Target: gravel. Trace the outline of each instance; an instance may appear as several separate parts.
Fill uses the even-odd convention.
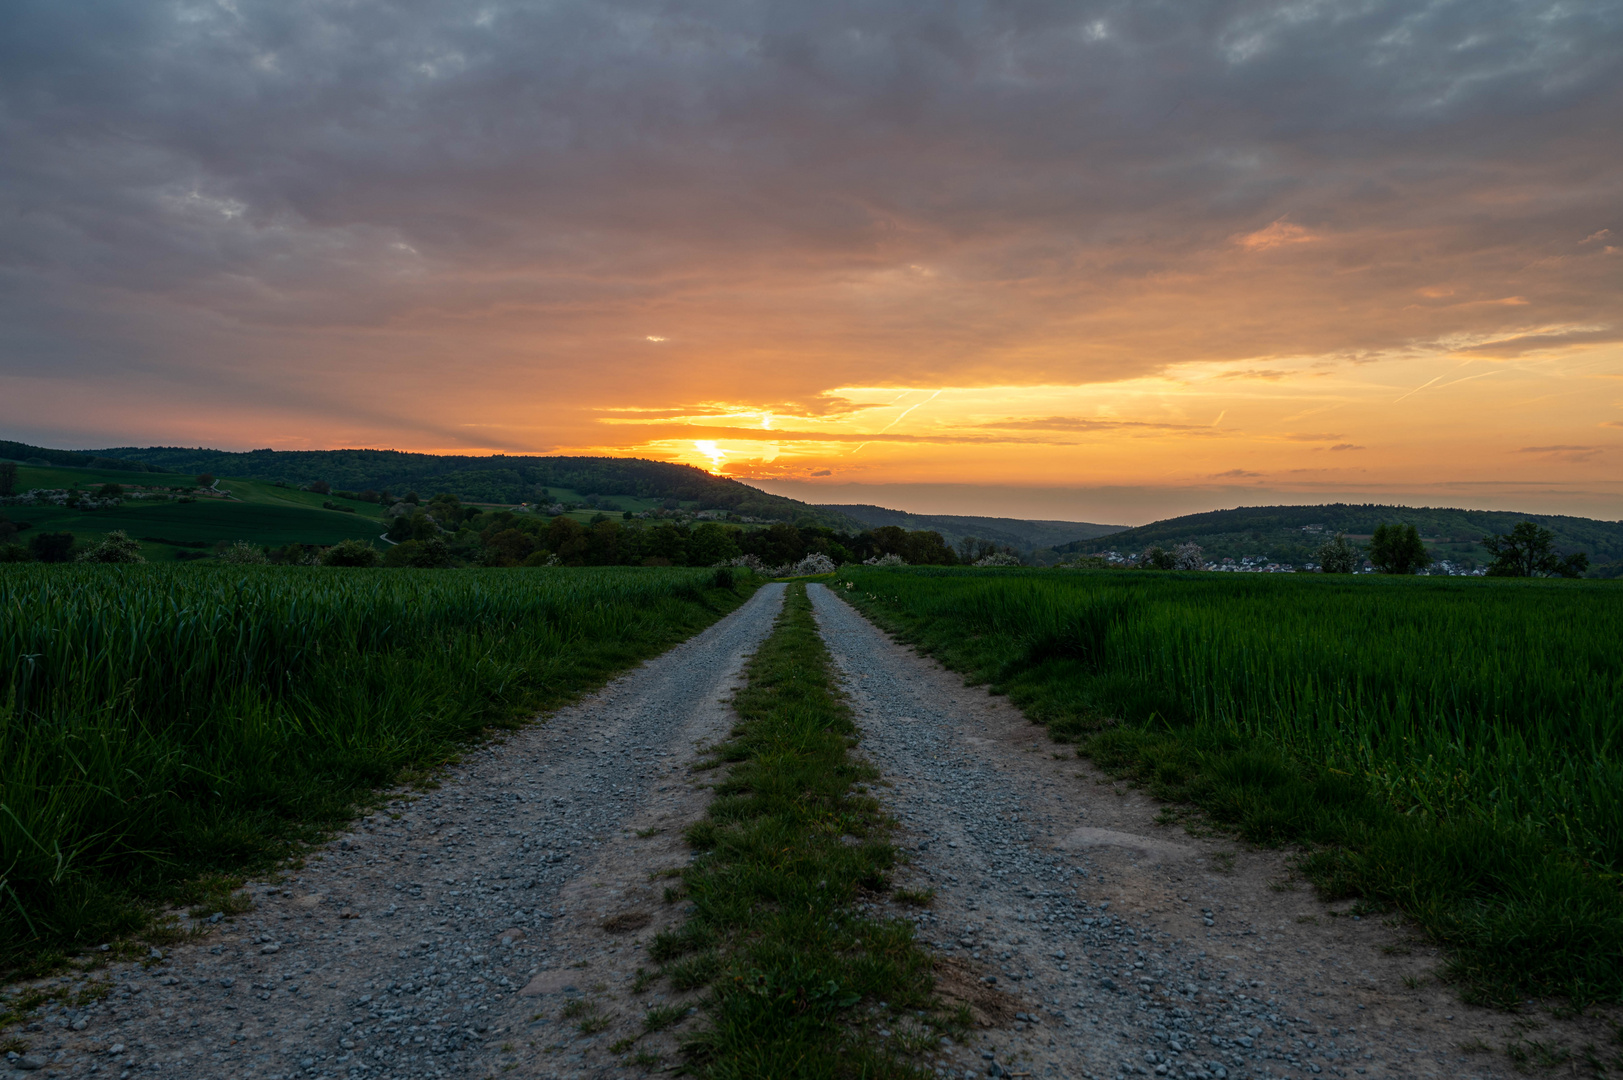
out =
[[[200,918],[195,941],[107,971],[113,991],[93,1005],[47,1004],[1,1036],[27,1044],[7,1057],[18,1072],[113,1077],[261,1078],[596,1077],[640,1075],[610,1048],[625,1038],[668,1064],[694,1014],[659,1035],[642,1035],[644,1010],[695,1001],[638,979],[650,938],[682,917],[662,896],[664,880],[689,862],[681,827],[703,815],[711,774],[689,772],[706,743],[725,736],[744,657],[770,630],[784,587],[770,584],[730,617],[544,722],[466,754],[431,792],[400,794],[287,876],[248,885],[256,907],[245,916]],[[945,1040],[928,1061],[942,1077],[1052,1077],[1511,1076],[1502,1056],[1462,1052],[1523,1038],[1531,1022],[1549,1045],[1606,1041],[1557,1016],[1534,1021],[1467,1006],[1427,974],[1440,957],[1390,920],[1356,919],[1290,887],[1287,857],[1159,827],[1157,803],[1113,784],[1054,745],[1011,706],[897,645],[822,586],[810,586],[814,609],[865,733],[862,749],[879,766],[911,860],[898,884],[938,892],[926,909],[877,904],[880,913],[909,916],[938,957],[939,986],[982,1020],[968,1046]],[[60,976],[33,986],[82,990],[83,976]]]
[[[894,643],[824,586],[810,587],[814,610],[864,732],[862,750],[885,775],[887,804],[902,823],[911,861],[903,885],[937,890],[933,904],[914,915],[919,934],[947,963],[962,963],[975,977],[1005,994],[1014,1023],[980,1032],[971,1046],[946,1045],[930,1062],[941,1076],[1131,1077],[1231,1078],[1318,1074],[1355,1076],[1496,1075],[1491,1059],[1462,1057],[1451,1041],[1404,1031],[1405,1049],[1393,1045],[1391,1030],[1374,1023],[1324,955],[1305,958],[1271,920],[1248,919],[1233,903],[1188,903],[1170,932],[1143,901],[1155,885],[1190,902],[1202,888],[1240,885],[1190,866],[1201,852],[1195,841],[1172,841],[1141,814],[1136,833],[1077,825],[1102,816],[1124,825],[1114,790],[1101,791],[1094,775],[1004,703]]]
[[[283,879],[249,883],[253,911],[219,921],[199,920],[200,940],[148,959],[151,966],[112,965],[113,993],[82,1009],[46,1006],[16,1034],[29,1044],[28,1055],[12,1055],[11,1066],[129,1078],[418,1078],[499,1073],[545,1037],[560,1050],[557,1062],[543,1057],[516,1075],[597,1075],[592,1053],[601,1041],[555,1031],[557,1016],[534,1020],[545,992],[519,993],[557,969],[590,965],[597,954],[632,950],[624,936],[605,945],[598,899],[591,894],[604,852],[639,842],[623,832],[633,820],[702,812],[703,792],[686,777],[697,741],[725,734],[730,713],[723,703],[747,653],[770,631],[784,588],[768,585],[735,613],[598,692],[505,740],[470,751],[428,793],[402,793]],[[638,877],[661,858],[685,860],[675,828],[639,848]]]

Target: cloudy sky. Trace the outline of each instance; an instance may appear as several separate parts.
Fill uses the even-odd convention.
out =
[[[458,452],[613,452],[689,462],[812,500],[1123,522],[1246,502],[1385,500],[1623,516],[1623,2],[1404,2],[727,2],[396,0],[14,0],[0,35],[0,436],[59,446],[387,447]]]

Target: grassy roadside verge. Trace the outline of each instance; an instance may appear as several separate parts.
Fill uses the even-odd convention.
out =
[[[191,905],[200,916],[231,909],[240,876],[274,867],[378,799],[379,789],[425,779],[466,745],[496,730],[516,728],[692,635],[739,606],[760,584],[752,574],[692,569],[397,571],[291,567],[197,568],[24,565],[0,572],[0,818],[0,976],[20,977],[100,961],[99,945],[117,942],[110,956],[134,953],[136,936],[160,944],[175,932],[156,918],[167,904]]]
[[[709,986],[703,1005],[706,1025],[684,1044],[689,1073],[709,1078],[802,1077],[920,1077],[905,1060],[957,1024],[936,1012],[928,956],[914,943],[911,923],[867,917],[855,908],[861,897],[885,890],[897,855],[888,839],[893,825],[868,790],[878,773],[852,756],[858,731],[834,682],[831,662],[816,628],[804,582],[789,585],[784,612],[747,667],[748,685],[734,700],[740,723],[715,752],[715,764],[730,766],[705,817],[689,830],[689,842],[702,853],[684,875],[680,892],[690,906],[686,923],[657,937],[650,953],[677,990]]]
[[[1623,1000],[1623,896],[1613,864],[1603,862],[1619,794],[1606,783],[1583,784],[1617,766],[1605,727],[1616,722],[1615,663],[1605,657],[1596,621],[1616,617],[1612,593],[1468,583],[1438,587],[1423,580],[1231,582],[1213,575],[978,573],[842,570],[853,588],[837,590],[873,621],[977,683],[985,683],[1109,772],[1140,784],[1154,795],[1259,844],[1302,846],[1301,871],[1330,898],[1356,898],[1405,913],[1448,951],[1444,974],[1468,999],[1510,1007],[1535,997],[1564,997],[1575,1004]],[[1541,620],[1560,605],[1586,611],[1591,621],[1571,627],[1570,648],[1534,654]],[[1456,619],[1456,636],[1431,632],[1440,618]]]

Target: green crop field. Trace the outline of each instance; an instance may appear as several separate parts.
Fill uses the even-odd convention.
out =
[[[87,540],[119,529],[138,539],[147,537],[186,542],[248,541],[263,546],[277,546],[293,542],[328,545],[350,538],[374,539],[384,528],[375,517],[297,506],[280,506],[201,499],[193,503],[166,502],[145,504],[131,501],[113,509],[86,511],[55,507],[7,507],[8,517],[29,522],[36,531],[67,531]]]
[[[552,706],[677,642],[736,606],[753,588],[727,571],[645,568],[459,571],[12,564],[0,567],[0,830],[0,968],[33,965],[143,926],[156,902],[198,895],[209,874],[265,865],[322,827],[340,822],[377,787],[442,761],[460,742]]]
[[[42,466],[18,465],[16,487],[19,492],[35,489],[64,489],[76,486],[83,489],[93,489],[109,482],[125,487],[154,488],[193,487],[196,477],[189,475],[61,466]]]
[[[1191,802],[1255,840],[1309,844],[1311,875],[1332,894],[1359,895],[1405,908],[1455,951],[1456,974],[1488,995],[1557,991],[1579,998],[1623,998],[1623,587],[1610,582],[1531,580],[849,568],[841,572],[842,593],[866,613],[976,681],[990,682],[1061,738],[1168,799]]]
[[[341,499],[264,482],[225,478],[217,484],[224,496],[201,495],[193,501],[128,499],[113,508],[91,510],[45,505],[8,506],[0,509],[8,519],[31,526],[19,542],[38,532],[70,532],[87,545],[118,529],[143,542],[143,553],[151,561],[173,560],[176,551],[160,541],[176,541],[189,546],[245,541],[268,548],[294,543],[327,546],[349,539],[373,540],[385,530],[381,507],[370,503]],[[78,468],[25,466],[18,469],[17,490],[78,488],[92,493],[104,483],[117,483],[126,488],[192,488],[195,477]],[[323,508],[324,501],[348,508],[351,512]]]

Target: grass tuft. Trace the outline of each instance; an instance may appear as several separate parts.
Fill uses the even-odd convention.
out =
[[[894,826],[865,787],[878,779],[876,770],[851,755],[858,731],[834,682],[830,661],[814,623],[803,583],[789,585],[782,616],[748,665],[748,684],[733,700],[740,722],[728,742],[716,748],[716,758],[732,763],[704,822],[688,834],[702,852],[683,877],[691,911],[684,926],[655,943],[665,954],[690,956],[665,968],[675,989],[709,986],[702,1008],[706,1024],[683,1043],[689,1072],[699,1076],[913,1077],[922,1075],[895,1054],[855,1012],[858,1004],[884,1002],[888,1011],[936,1017],[928,958],[915,943],[909,922],[863,916],[855,905],[865,889],[882,886],[898,855],[889,841]]]

